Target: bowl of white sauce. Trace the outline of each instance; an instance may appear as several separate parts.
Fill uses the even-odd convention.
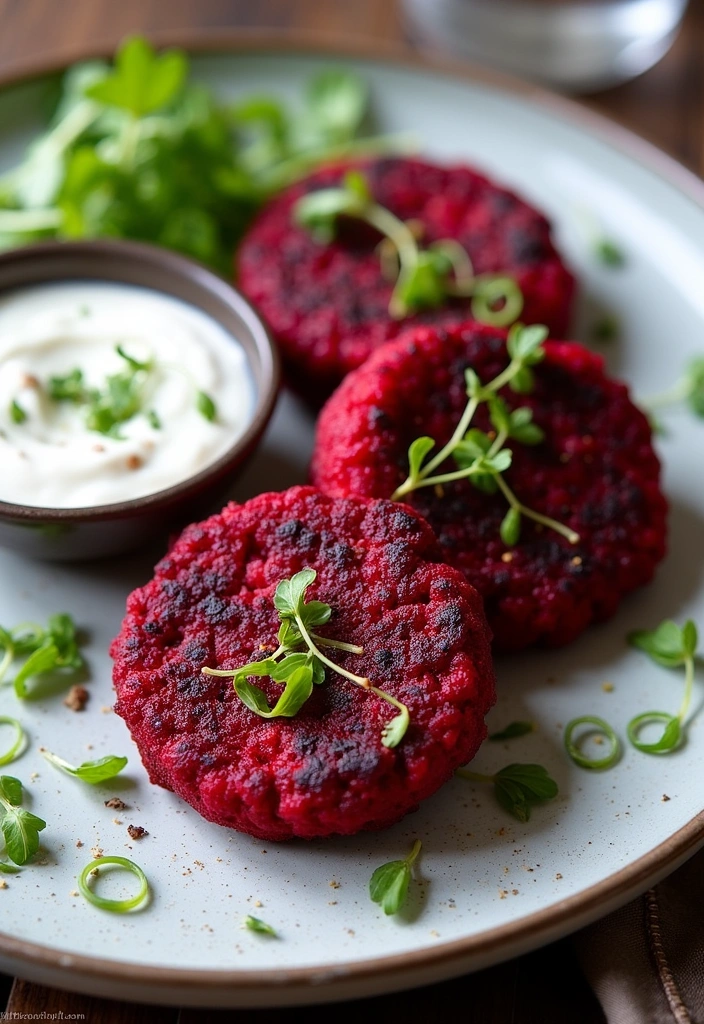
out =
[[[179,255],[150,246],[119,241],[52,242],[0,254],[0,544],[39,557],[60,559],[93,558],[122,552],[207,511],[220,499],[257,445],[273,411],[279,384],[278,360],[266,328],[252,307],[235,288],[203,267]]]

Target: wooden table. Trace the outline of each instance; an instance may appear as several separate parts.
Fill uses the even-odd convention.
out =
[[[18,67],[35,58],[71,56],[84,46],[112,46],[129,32],[260,25],[318,31],[369,40],[398,42],[404,37],[395,0],[135,0],[0,0],[0,73]],[[354,1006],[355,1011],[370,1019],[399,1017],[408,1024],[444,1022],[449,1011],[461,1010],[464,1024],[602,1024],[604,1018],[575,961],[569,939],[481,973],[403,995],[375,998]],[[704,175],[704,4],[693,0],[682,32],[673,49],[657,67],[629,84],[589,97],[588,107],[614,118],[663,148],[697,173]],[[64,993],[20,980],[0,979],[0,1005],[17,1014],[78,1014],[91,1024],[196,1024],[204,1018],[203,1012],[120,1003]],[[292,1010],[207,1011],[207,1020],[248,1024],[282,1024],[292,1018]],[[310,1024],[321,1024],[329,1018],[330,1008],[320,1007],[304,1011]]]

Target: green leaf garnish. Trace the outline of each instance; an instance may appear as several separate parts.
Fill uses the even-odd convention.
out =
[[[657,663],[666,667],[674,668],[684,664],[687,659],[694,657],[698,641],[696,625],[689,619],[681,629],[673,620],[664,620],[656,629],[635,631],[629,634],[628,640],[631,645],[643,651]]]
[[[242,702],[253,712],[263,718],[294,717],[310,697],[314,686],[324,682],[327,668],[377,696],[398,710],[398,714],[382,728],[381,744],[388,748],[396,747],[404,737],[410,721],[407,707],[390,694],[372,685],[369,679],[355,674],[331,661],[320,648],[327,647],[353,654],[363,654],[363,647],[317,635],[313,628],[328,623],[332,610],[329,604],[316,600],[306,601],[306,592],[316,579],[316,570],[306,568],[277,584],[273,601],[281,622],[278,634],[279,647],[271,656],[235,669],[221,669],[201,668],[205,675],[232,677],[235,691]],[[284,684],[284,690],[271,708],[266,693],[248,680],[252,677],[266,677],[275,683]]]
[[[17,627],[13,630],[0,628],[0,648],[4,653],[0,666],[0,682],[3,679],[13,662],[26,655],[26,659],[15,676],[14,687],[16,695],[22,699],[29,697],[28,680],[36,676],[57,671],[70,675],[83,666],[83,660],[79,650],[77,634],[72,618],[66,614],[51,615],[46,628],[33,624]]]
[[[153,429],[158,430],[162,429],[161,421],[156,411],[153,409],[147,413],[147,418],[150,425]]]
[[[605,314],[593,324],[592,331],[592,336],[595,342],[608,343],[618,340],[621,333],[621,323],[618,317],[614,314]]]
[[[491,741],[503,741],[524,736],[535,731],[535,726],[533,722],[525,721],[514,721],[507,726],[502,730],[489,734],[488,739]]]
[[[8,725],[13,729],[14,737],[10,745],[6,751],[0,755],[0,765],[4,765],[12,762],[22,753],[26,745],[26,734],[22,725],[17,719],[6,716],[0,716],[0,725]]]
[[[396,914],[402,907],[406,900],[410,884],[412,867],[417,858],[422,846],[420,840],[416,840],[409,854],[405,859],[389,862],[377,868],[372,875],[369,885],[369,892],[372,901],[380,905],[386,915]]]
[[[80,369],[76,368],[64,376],[53,376],[49,379],[47,390],[49,397],[54,401],[69,401],[77,404],[81,404],[87,401],[89,396],[86,390],[83,373]]]
[[[110,755],[96,760],[84,762],[76,767],[42,747],[40,751],[49,762],[61,770],[87,783],[94,785],[115,777],[123,770],[128,761],[127,757]]]
[[[663,407],[683,405],[699,418],[704,418],[704,356],[695,358],[688,364],[682,377],[667,391],[643,400],[640,403],[648,413],[651,421],[656,424],[655,429],[662,431],[654,415],[655,411]]]
[[[602,770],[610,768],[619,760],[621,753],[621,744],[613,728],[603,718],[588,715],[576,718],[570,721],[565,728],[564,737],[565,750],[572,761],[580,767],[591,770]],[[589,757],[582,749],[584,742],[591,737],[596,737],[598,742],[604,738],[608,741],[609,746],[605,755],[598,758]],[[575,739],[575,732],[580,731],[584,725],[589,727]]]
[[[248,914],[243,920],[243,927],[253,932],[273,937],[278,937],[277,933],[273,927],[257,917]]]
[[[510,437],[523,444],[534,445],[543,442],[544,432],[533,420],[532,410],[526,406],[511,410],[498,391],[505,386],[519,392],[529,392],[533,385],[533,367],[544,359],[543,343],[547,336],[547,328],[540,325],[526,326],[515,323],[508,334],[507,347],[510,363],[496,378],[486,384],[482,383],[473,369],[465,370],[465,378],[468,401],[452,436],[445,446],[431,458],[427,458],[435,446],[433,439],[425,436],[416,439],[409,448],[409,472],[407,478],[392,494],[391,500],[402,500],[405,496],[422,487],[434,487],[466,478],[478,489],[491,494],[501,491],[509,506],[500,528],[501,539],[509,547],[515,546],[520,538],[523,516],[560,534],[571,544],[579,543],[579,535],[569,527],[524,505],[510,488],[503,475],[511,467],[512,451],[504,445]],[[487,404],[495,435],[491,436],[469,425],[481,403]],[[437,472],[449,457],[453,459],[459,469]]]
[[[368,88],[362,79],[355,75],[340,69],[331,69],[322,72],[311,81],[306,91],[307,108],[311,119],[315,122],[317,131],[331,143],[343,143],[352,139],[359,128],[365,113],[368,101]]]
[[[656,755],[670,752],[680,746],[684,737],[684,724],[690,706],[693,689],[698,639],[697,627],[692,620],[687,620],[681,628],[671,620],[664,620],[653,630],[643,630],[632,632],[628,638],[631,645],[643,651],[657,664],[667,668],[684,667],[685,675],[684,695],[677,715],[657,710],[644,712],[635,717],[628,723],[627,734],[632,745],[642,752]],[[659,722],[665,727],[658,741],[646,743],[640,739],[641,729]]]
[[[149,886],[148,881],[143,871],[138,865],[126,858],[118,856],[101,856],[88,863],[81,872],[77,879],[78,889],[85,899],[93,905],[101,909],[116,913],[124,913],[137,908],[146,901],[149,895]],[[89,879],[99,877],[102,868],[111,866],[123,869],[134,875],[139,883],[139,888],[136,894],[132,897],[120,900],[107,899],[98,895],[89,884]]]
[[[212,422],[216,419],[217,413],[217,409],[214,401],[206,392],[199,390],[196,397],[196,406],[198,411],[207,421]]]
[[[0,861],[0,874],[15,874],[19,873],[20,869],[16,866],[12,864],[8,863],[4,861]]]
[[[39,832],[46,828],[45,821],[21,807],[23,796],[22,783],[12,776],[0,776],[0,804],[3,814],[0,824],[0,830],[4,839],[7,855],[15,864],[24,865],[39,849]]]
[[[486,775],[463,769],[456,770],[457,775],[471,781],[493,784],[496,798],[500,805],[514,817],[525,823],[530,819],[532,806],[555,797],[558,793],[558,786],[543,766],[535,764],[510,764],[493,775]]]
[[[658,754],[670,752],[678,747],[682,740],[682,727],[680,719],[665,712],[655,711],[649,711],[635,717],[627,724],[627,736],[634,747],[642,752],[650,754]],[[640,738],[640,731],[645,727],[655,723],[662,724],[664,728],[659,740],[649,743],[643,742]]]
[[[395,319],[402,319],[417,311],[440,307],[453,297],[471,299],[472,317],[485,323],[508,326],[516,320],[523,308],[523,296],[515,280],[507,276],[483,274],[475,277],[471,261],[463,247],[455,239],[442,239],[424,249],[420,247],[410,227],[374,200],[368,183],[361,171],[348,171],[339,186],[313,191],[301,197],[292,208],[294,222],[307,229],[320,243],[329,244],[336,236],[341,216],[360,219],[377,230],[395,255],[398,266],[395,284],[389,303],[389,313]]]
[[[595,255],[600,262],[609,267],[620,267],[624,266],[626,261],[625,256],[621,248],[612,240],[606,238],[602,238],[597,241],[594,248]]]
[[[161,109],[174,100],[184,84],[188,67],[186,55],[176,50],[168,51],[159,57],[144,38],[134,36],[123,42],[116,54],[114,71],[87,88],[86,93],[89,97],[106,105],[124,109],[137,118]]]
[[[13,399],[9,407],[9,415],[12,422],[17,425],[21,425],[27,420],[28,416],[26,412],[16,399]]]

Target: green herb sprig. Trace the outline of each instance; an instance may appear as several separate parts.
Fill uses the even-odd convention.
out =
[[[309,230],[320,243],[328,244],[335,238],[341,217],[355,218],[368,224],[379,232],[396,257],[396,266],[389,269],[396,281],[388,306],[391,318],[401,319],[419,310],[437,308],[453,297],[470,298],[473,318],[489,324],[508,326],[517,319],[523,309],[523,296],[515,280],[505,275],[475,275],[469,255],[455,239],[443,239],[421,248],[411,227],[375,201],[364,174],[359,171],[349,171],[345,175],[340,186],[313,191],[299,199],[292,210],[295,222]],[[382,257],[382,269],[390,263]]]
[[[500,805],[514,817],[524,823],[530,819],[532,806],[554,798],[558,793],[558,786],[543,766],[535,764],[511,764],[492,775],[481,774],[462,768],[457,770],[455,774],[467,780],[493,785],[495,797]]]
[[[0,756],[0,765],[4,765],[10,763],[19,757],[26,747],[27,741],[27,737],[24,729],[21,723],[15,718],[7,716],[0,716],[0,725],[6,725],[12,728],[14,735],[9,747]]]
[[[252,915],[247,915],[243,920],[243,927],[246,929],[256,933],[276,938],[278,937],[276,930],[270,925],[259,918]]]
[[[4,838],[7,855],[16,865],[24,865],[39,849],[39,833],[46,828],[46,822],[22,807],[23,789],[21,782],[13,776],[0,776],[0,811],[2,815],[0,822],[0,830]]]
[[[379,867],[373,872],[369,885],[370,900],[380,905],[386,915],[396,914],[402,907],[406,901],[410,884],[413,866],[420,852],[422,845],[420,840],[416,840],[406,859],[389,862]]]
[[[525,736],[535,731],[535,723],[528,721],[513,721],[502,730],[489,734],[488,739],[495,742],[504,741]]]
[[[611,268],[622,268],[626,263],[626,258],[623,249],[612,239],[605,237],[601,237],[595,240],[594,247],[594,254],[598,261],[604,265]]]
[[[149,884],[145,874],[139,866],[127,858],[116,856],[102,856],[95,859],[87,864],[77,878],[78,889],[86,900],[100,909],[116,913],[125,913],[137,908],[145,902],[149,895]],[[134,875],[139,883],[138,891],[133,897],[117,900],[99,896],[89,885],[89,879],[99,877],[100,869],[106,867],[114,867],[123,869]]]
[[[509,547],[515,546],[520,539],[523,517],[527,518],[560,534],[571,544],[578,544],[580,537],[574,530],[524,505],[508,485],[503,475],[512,463],[512,450],[504,446],[509,439],[528,445],[540,444],[544,437],[542,429],[533,422],[532,410],[526,406],[511,410],[497,392],[505,386],[520,394],[529,394],[534,385],[533,367],[544,359],[543,341],[547,338],[547,328],[538,325],[527,327],[517,324],[511,328],[507,342],[510,363],[496,378],[484,385],[471,367],[464,372],[468,402],[451,438],[437,454],[428,458],[435,445],[434,438],[422,436],[414,440],[408,450],[409,475],[393,494],[391,500],[400,500],[417,489],[440,485],[466,478],[481,491],[491,494],[501,491],[510,507],[500,526],[501,539]],[[470,426],[477,409],[483,403],[487,405],[495,437]],[[448,458],[453,459],[459,468],[445,472],[437,472]]]
[[[627,734],[630,741],[639,751],[651,754],[664,754],[676,749],[682,743],[684,723],[691,703],[694,682],[698,635],[696,624],[688,619],[681,628],[673,620],[665,620],[653,630],[642,630],[631,633],[628,638],[631,645],[646,653],[657,664],[667,668],[684,668],[685,682],[683,698],[678,713],[674,715],[661,711],[649,711],[636,716],[628,723]],[[661,737],[656,743],[645,743],[640,740],[640,733],[644,726],[660,722],[664,727]]]
[[[116,777],[128,763],[128,757],[109,755],[96,760],[84,762],[76,767],[45,748],[41,746],[40,751],[46,760],[59,769],[91,785],[95,785]]]
[[[8,411],[11,422],[16,425],[20,425],[26,422],[28,418],[28,415],[26,411],[15,398],[10,403]]]
[[[140,239],[183,252],[229,276],[232,254],[258,208],[276,191],[323,161],[409,148],[408,136],[357,138],[368,107],[368,88],[358,76],[338,69],[324,71],[311,80],[300,104],[290,108],[274,97],[252,95],[233,105],[220,102],[206,86],[189,81],[189,58],[178,49],[156,54],[145,38],[131,37],[119,47],[113,65],[96,61],[72,67],[64,78],[60,101],[51,127],[31,144],[22,163],[0,178],[0,247],[7,248],[41,238],[90,238],[103,236]]]
[[[689,362],[679,380],[669,389],[659,394],[640,400],[640,404],[653,420],[658,409],[682,405],[698,418],[704,419],[704,356],[694,358]]]
[[[119,440],[125,439],[120,430],[121,426],[138,415],[144,414],[153,429],[161,429],[161,422],[155,410],[145,408],[158,366],[154,359],[139,360],[129,354],[122,345],[117,345],[115,351],[125,364],[121,370],[107,377],[102,388],[90,388],[86,386],[83,371],[79,368],[75,368],[65,375],[51,377],[46,388],[50,400],[85,406],[85,421],[87,429]],[[195,389],[195,408],[209,422],[216,420],[217,410],[215,402],[207,392]]]
[[[50,616],[46,628],[36,623],[23,624],[12,629],[0,627],[0,649],[4,653],[0,663],[0,683],[4,679],[13,663],[20,658],[26,658],[14,678],[15,693],[21,700],[31,696],[28,685],[29,678],[58,671],[71,676],[83,667],[84,663],[79,647],[79,640],[73,618],[65,612]]]
[[[571,720],[564,729],[564,747],[571,760],[580,767],[591,770],[603,770],[613,767],[621,757],[621,743],[614,729],[603,719],[597,716],[586,715]],[[605,738],[608,742],[607,752],[602,757],[596,758],[590,757],[583,752],[583,745],[587,737]],[[585,731],[581,731],[584,726],[588,727]],[[575,738],[575,732],[580,734]]]
[[[216,669],[205,667],[200,671],[207,675],[233,678],[235,691],[242,702],[262,718],[293,717],[310,697],[314,686],[323,683],[329,669],[392,705],[399,712],[382,729],[382,745],[391,748],[397,746],[404,737],[410,721],[407,707],[387,692],[372,685],[369,679],[355,674],[333,662],[320,648],[328,648],[359,655],[363,653],[362,647],[321,636],[313,629],[328,622],[333,611],[328,604],[316,600],[306,601],[306,592],[316,578],[316,571],[307,567],[288,579],[280,581],[275,592],[274,601],[281,623],[278,633],[278,647],[269,657],[232,669]],[[265,692],[247,680],[251,677],[269,677],[274,682],[284,684],[284,689],[274,706],[270,707]]]

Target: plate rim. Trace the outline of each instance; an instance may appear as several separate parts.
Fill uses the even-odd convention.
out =
[[[704,846],[704,809],[660,844],[636,860],[580,892],[520,919],[463,938],[381,958],[285,969],[183,969],[75,954],[0,932],[0,954],[14,971],[24,966],[60,972],[51,982],[69,988],[77,981],[135,984],[148,987],[139,996],[169,1003],[191,1002],[197,994],[220,995],[223,1005],[267,1005],[286,1005],[280,997],[288,990],[293,1002],[318,1001],[348,997],[350,983],[376,982],[375,991],[382,991],[385,976],[390,987],[401,988],[409,979],[398,981],[398,972],[417,972],[409,987],[427,982],[417,974],[421,968],[437,970],[437,980],[471,969],[483,967],[538,946],[594,921],[644,891]],[[327,33],[235,27],[203,30],[191,29],[143,33],[158,47],[177,46],[196,56],[280,52],[321,57],[365,60],[418,72],[426,70],[455,81],[486,85],[528,101],[594,136],[641,164],[704,208],[704,181],[673,157],[628,128],[572,100],[500,71],[426,52],[421,55],[403,45],[357,38],[343,40]],[[0,93],[62,72],[79,60],[111,57],[116,44],[106,41],[48,57],[35,57],[15,63],[0,73]]]

